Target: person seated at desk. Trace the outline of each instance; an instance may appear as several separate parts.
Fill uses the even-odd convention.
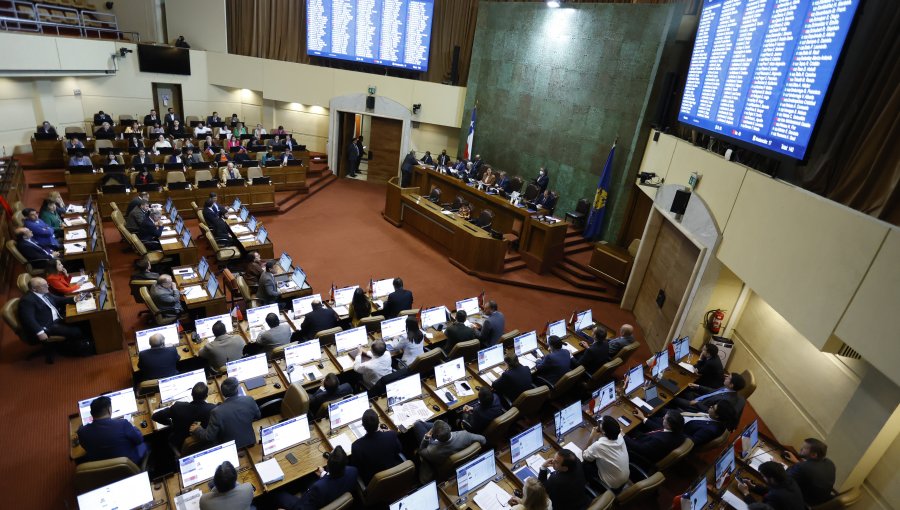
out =
[[[246,255],[247,263],[242,275],[249,288],[254,291],[258,286],[258,282],[259,278],[263,272],[263,266],[261,262],[261,257],[257,251],[251,251]],[[204,209],[204,217],[206,214],[206,209]]]
[[[132,149],[144,149],[145,147],[142,136],[135,135],[128,137],[128,145],[129,151]]]
[[[150,127],[149,134],[154,135],[163,135],[165,134],[165,130],[160,123],[155,123]]]
[[[132,423],[122,418],[111,419],[112,402],[108,396],[99,396],[90,403],[90,411],[93,422],[79,427],[77,434],[80,444],[86,452],[85,461],[92,461],[104,460],[119,457],[126,457],[140,467],[148,450],[141,433]]]
[[[218,165],[224,165],[231,162],[231,157],[229,154],[227,149],[223,147],[224,148],[219,148],[217,153],[211,157],[210,161],[215,163]]]
[[[495,345],[503,335],[505,327],[505,317],[498,309],[498,304],[493,300],[489,300],[483,307],[482,312],[486,317],[482,325],[475,322],[476,335],[483,347],[489,347]]]
[[[177,366],[180,357],[175,346],[166,347],[164,338],[162,334],[157,333],[152,335],[149,339],[150,348],[138,353],[138,368],[140,372],[141,380],[145,381],[173,376],[179,373]]]
[[[33,342],[45,342],[49,336],[62,336],[70,346],[90,347],[88,342],[79,328],[64,323],[65,314],[64,309],[66,304],[74,304],[74,298],[56,296],[49,293],[49,286],[45,278],[33,277],[29,283],[29,292],[25,293],[19,301],[18,316],[25,335]],[[52,357],[48,360],[52,363]]]
[[[529,477],[523,482],[522,497],[513,496],[507,503],[511,505],[510,510],[552,510],[552,503],[545,488],[537,478]]]
[[[541,384],[537,377],[544,379],[552,384],[556,384],[559,379],[571,369],[571,353],[563,347],[563,342],[558,336],[552,335],[548,338],[548,343],[550,352],[536,362],[535,369],[533,376],[536,384]]]
[[[68,164],[70,166],[89,166],[93,167],[93,164],[90,158],[80,151],[79,151],[75,153],[75,155],[70,157]]]
[[[210,492],[203,493],[199,500],[199,510],[250,510],[254,508],[252,504],[254,495],[254,489],[252,484],[247,482],[237,484],[238,475],[234,466],[229,461],[225,461],[215,469]]]
[[[320,388],[310,395],[309,412],[309,416],[316,416],[320,408],[324,403],[333,401],[344,397],[353,394],[353,389],[351,385],[347,383],[340,383],[336,374],[328,372],[325,376]]]
[[[81,284],[71,284],[71,277],[68,273],[61,260],[57,258],[51,261],[46,268],[46,279],[51,290],[55,295],[63,296],[77,292],[81,288]]]
[[[411,309],[414,301],[413,295],[411,291],[404,289],[404,284],[402,279],[398,277],[393,280],[393,285],[394,291],[389,294],[383,308],[382,312],[386,319],[396,318],[403,310]]]
[[[16,238],[16,247],[23,257],[36,268],[44,268],[50,260],[59,256],[59,252],[42,247],[33,240],[33,233],[28,228],[20,227],[15,230]]]
[[[171,276],[166,274],[161,274],[156,283],[150,286],[149,293],[154,303],[163,315],[170,316],[179,316],[184,310],[180,299],[181,295],[174,283]]]
[[[484,162],[481,157],[480,154],[476,154],[471,162],[470,177],[476,180],[481,180],[482,175],[483,171]]]
[[[149,259],[145,258],[140,258],[135,263],[135,271],[131,276],[131,280],[158,280],[160,274],[151,270],[151,263]]]
[[[202,160],[199,155],[194,152],[193,148],[189,147],[184,150],[183,161],[187,164],[194,165],[198,164],[202,162]]]
[[[133,136],[127,136],[130,135],[135,135],[140,133],[142,128],[140,124],[136,122],[133,122],[126,125],[123,130],[123,138],[134,139],[137,137]]]
[[[754,503],[755,499],[750,493],[762,494],[762,501],[775,510],[803,510],[808,508],[798,484],[790,477],[781,463],[773,461],[761,463],[758,470],[764,481],[764,486],[757,485],[750,479],[748,484],[738,480],[737,487],[746,503]]]
[[[534,387],[531,372],[528,367],[522,366],[515,353],[505,355],[504,360],[507,368],[498,379],[493,382],[492,387],[495,392],[501,395],[510,402],[514,402],[523,392]]]
[[[148,199],[141,198],[137,206],[133,207],[129,203],[130,212],[127,213],[125,224],[126,229],[130,232],[134,233],[138,232],[142,223],[149,217],[150,211],[150,203]]]
[[[62,218],[57,209],[57,203],[54,201],[49,199],[45,199],[42,204],[39,216],[40,220],[52,228],[56,237],[62,237],[63,233],[63,227]]]
[[[538,479],[545,488],[554,508],[560,509],[585,510],[590,502],[585,490],[586,482],[584,474],[585,470],[575,453],[567,449],[559,449],[554,456],[544,462],[539,472]],[[547,468],[553,468],[553,474]]]
[[[424,354],[425,350],[424,340],[425,336],[419,326],[419,323],[415,316],[408,316],[405,322],[406,327],[406,331],[405,335],[401,336],[396,348],[402,354],[401,361],[408,366],[412,364],[418,356]]]
[[[220,178],[221,182],[225,183],[229,180],[236,179],[244,179],[239,169],[235,167],[235,164],[229,160],[224,168],[221,169],[220,174]]]
[[[474,329],[466,325],[467,313],[463,310],[456,310],[454,318],[444,331],[446,338],[441,348],[448,355],[453,347],[458,343],[476,339],[476,334]]]
[[[266,148],[266,152],[260,161],[262,166],[268,166],[271,164],[275,164],[278,160],[275,155],[271,146]]]
[[[294,151],[298,143],[294,139],[292,134],[288,133],[285,136],[283,143],[285,147],[285,151],[290,152]]]
[[[734,407],[729,402],[722,400],[710,407],[708,413],[681,412],[685,420],[684,434],[694,442],[694,448],[699,448],[720,436],[727,430],[735,430],[738,420]],[[662,428],[658,418],[651,418],[644,422],[654,428]]]
[[[465,220],[469,220],[471,216],[471,208],[469,204],[464,202],[460,205],[460,209],[458,210],[457,214],[461,219]]]
[[[98,113],[94,114],[93,119],[93,125],[100,125],[104,123],[113,124],[113,120],[111,116],[103,111],[101,109]]]
[[[441,465],[452,455],[468,447],[476,442],[482,445],[486,443],[485,437],[481,435],[462,430],[458,431],[452,431],[449,425],[444,421],[439,419],[432,424],[416,420],[414,424],[412,430],[419,444],[418,455],[421,462],[419,468],[419,478],[421,483],[426,483],[434,478],[435,469]]]
[[[194,137],[198,139],[207,135],[211,133],[212,129],[206,126],[202,121],[193,129]]]
[[[258,139],[267,134],[267,131],[266,131],[261,124],[257,124],[255,129],[254,129],[252,133],[254,138]]]
[[[300,498],[285,492],[276,492],[273,497],[275,508],[286,510],[317,510],[325,507],[345,493],[354,493],[358,488],[358,479],[359,473],[356,467],[348,464],[348,457],[342,446],[338,445],[330,454],[325,468],[320,467],[315,471],[318,478]]]
[[[110,123],[105,122],[93,133],[97,139],[114,139],[116,135]]]
[[[209,202],[213,199],[207,199],[207,207],[204,208],[204,217],[210,230],[217,242],[221,246],[230,246],[234,244],[228,225],[222,218],[221,216],[214,214],[207,215],[206,213]]]
[[[618,493],[629,480],[629,457],[621,427],[616,419],[608,415],[604,415],[601,419],[599,425],[592,430],[588,442],[589,446],[585,449],[583,454],[585,474],[588,478],[599,478],[602,485]]]
[[[462,409],[463,414],[460,419],[461,428],[477,434],[481,434],[493,420],[504,413],[499,396],[495,395],[491,388],[483,385],[478,391],[477,403],[473,405],[464,405]],[[466,426],[462,426],[464,421]]]
[[[539,189],[540,193],[543,193],[547,188],[549,184],[549,176],[546,167],[540,167],[538,176],[534,180],[533,178],[533,182]]]
[[[34,235],[33,239],[35,243],[44,248],[51,251],[59,249],[59,243],[56,237],[54,229],[49,225],[39,218],[38,213],[34,208],[25,208],[22,212],[24,227],[29,229]]]
[[[239,138],[242,135],[248,134],[248,130],[246,126],[241,122],[233,118],[233,123],[232,123],[234,135]]]
[[[467,161],[463,158],[459,157],[451,169],[457,173],[465,173],[467,170]]]
[[[172,148],[171,142],[162,134],[160,134],[157,139],[153,146],[154,151],[158,151],[158,149],[163,148]]]
[[[445,148],[438,156],[436,160],[437,166],[442,167],[447,167],[451,164],[451,159],[447,152]]]
[[[637,434],[633,437],[625,436],[624,440],[631,460],[647,468],[651,468],[683,443],[685,439],[683,432],[684,424],[684,417],[677,410],[668,410],[662,419],[662,429],[653,430]],[[634,413],[641,422],[646,421],[646,416],[638,409]]]
[[[487,187],[493,186],[496,182],[496,176],[493,171],[490,167],[485,167],[484,173],[483,173],[481,181],[482,184]]]
[[[361,287],[357,287],[354,291],[348,311],[352,326],[357,327],[362,319],[372,316],[373,306],[366,293]]]
[[[131,214],[134,209],[140,207],[143,202],[147,202],[149,207],[149,192],[140,192],[131,200],[129,202],[126,209],[126,216]]]
[[[85,146],[81,139],[74,137],[76,138],[71,138],[67,140],[65,145],[66,149],[85,149]]]
[[[827,444],[817,438],[806,438],[799,451],[799,457],[788,451],[784,452],[786,459],[793,464],[787,470],[787,475],[797,483],[806,503],[812,506],[822,504],[830,500],[834,497],[833,489],[836,477],[836,469],[834,464],[827,456]]]
[[[624,347],[634,342],[633,331],[633,326],[627,324],[623,324],[618,331],[619,336],[609,341],[609,354],[611,358],[616,357],[620,350]]]
[[[322,331],[339,326],[339,318],[333,309],[324,306],[321,301],[316,300],[311,305],[312,310],[305,317],[298,336],[302,339],[310,340],[315,338],[316,334]]]
[[[241,142],[238,136],[235,135],[235,133],[231,133],[226,140],[225,147],[229,149],[229,150],[234,147],[242,147]]]
[[[144,120],[143,124],[147,126],[151,126],[155,124],[159,124],[161,121],[156,110],[151,108],[150,114],[144,116]]]
[[[106,160],[104,163],[105,166],[118,166],[122,164],[119,160],[119,156],[113,152],[109,152]]]
[[[182,155],[180,152],[176,152],[171,155],[170,155],[166,161],[167,164],[184,164],[185,162],[183,160]]]
[[[366,388],[371,388],[384,376],[393,372],[392,365],[392,357],[387,351],[386,345],[384,341],[379,339],[372,343],[371,352],[369,352],[364,349],[360,348],[354,360],[353,369],[360,377]]]
[[[593,341],[590,345],[584,340],[579,341],[579,345],[584,349],[572,357],[572,368],[579,366],[583,366],[587,374],[590,375],[597,371],[600,367],[610,361],[609,350],[607,339],[607,331],[605,327],[601,325],[597,325],[593,334]]]
[[[245,147],[241,147],[235,155],[233,159],[234,162],[244,167],[244,164],[252,161]]]
[[[223,122],[221,117],[219,116],[217,111],[213,111],[211,115],[207,116],[207,124],[221,123]]]
[[[380,423],[377,412],[368,408],[362,415],[362,425],[366,433],[351,444],[350,464],[358,469],[360,478],[366,486],[377,473],[395,466],[402,462],[402,447],[397,432],[384,429],[379,430]]]
[[[745,404],[745,399],[738,393],[746,386],[746,382],[742,375],[736,372],[726,375],[723,386],[719,388],[712,388],[699,386],[694,383],[688,384],[688,389],[672,401],[672,406],[683,410],[705,412],[715,403],[721,401],[727,401],[734,407],[739,419]]]
[[[279,159],[280,161],[280,166],[285,167],[283,166],[287,166],[288,162],[295,159],[291,151],[289,150],[284,150],[281,155]]]
[[[256,298],[259,302],[261,306],[277,303],[279,298],[279,293],[272,270],[277,262],[274,260],[268,260],[263,267],[264,269],[259,278]]]
[[[509,193],[511,188],[511,181],[505,171],[500,171],[495,184],[495,187],[501,190],[505,193]]]
[[[257,344],[265,348],[267,352],[271,352],[275,348],[289,343],[292,333],[290,326],[285,322],[281,322],[278,315],[274,313],[268,313],[265,320],[270,329],[261,333],[257,339]]]
[[[151,210],[138,226],[137,236],[149,251],[161,250],[160,237],[165,227],[161,224],[161,213],[157,210]]]
[[[155,181],[150,167],[142,166],[135,177],[135,185],[144,185],[151,184],[155,183]]]
[[[548,212],[554,210],[557,202],[557,199],[553,192],[546,190],[535,199],[534,204],[535,208],[543,212]]]
[[[220,391],[223,401],[210,412],[209,423],[205,427],[198,424],[191,425],[190,432],[194,438],[205,442],[214,445],[234,440],[238,449],[247,447],[256,443],[256,437],[253,427],[253,421],[259,419],[261,414],[258,405],[252,397],[244,395],[239,395],[240,382],[234,377],[228,377],[220,385]]]
[[[206,359],[209,365],[213,369],[217,369],[225,366],[227,362],[241,359],[243,355],[243,350],[246,344],[241,336],[228,333],[225,324],[218,320],[212,327],[212,332],[214,338],[201,348],[197,355],[202,358]],[[168,275],[162,275],[161,278]]]
[[[146,170],[148,171],[155,167],[155,162],[150,156],[146,154],[145,150],[142,148],[138,150],[138,154],[134,156],[131,161],[131,166],[135,168],[140,168],[140,170]],[[152,175],[151,177],[151,183],[152,181]],[[137,184],[137,178],[136,181]]]
[[[171,445],[180,450],[185,440],[190,434],[189,430],[193,423],[199,422],[202,427],[208,426],[210,412],[216,405],[207,402],[208,388],[204,382],[197,382],[192,389],[190,402],[177,401],[170,406],[157,410],[152,416],[152,420],[168,427],[170,431],[169,436],[169,441]]]
[[[36,133],[49,135],[58,136],[57,132],[53,126],[47,121],[44,121],[41,126]]]
[[[185,131],[183,127],[177,119],[171,125],[168,130],[167,134],[171,137],[177,138],[181,138],[185,136]]]
[[[204,153],[210,156],[214,155],[215,153],[219,151],[221,147],[217,144],[211,135],[207,135],[201,145],[201,147]]]
[[[420,162],[424,165],[434,166],[434,160],[430,152],[431,151],[426,151]]]
[[[718,355],[719,350],[717,345],[711,343],[707,343],[702,347],[700,356],[697,362],[694,366],[695,370],[699,377],[695,382],[698,386],[704,386],[714,388],[720,388],[724,383],[724,370],[721,359]]]
[[[170,107],[167,109],[167,113],[164,117],[164,121],[167,126],[171,126],[175,122],[179,120],[178,114],[174,112],[174,108]]]

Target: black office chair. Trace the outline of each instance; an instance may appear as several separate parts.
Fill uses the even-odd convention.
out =
[[[568,212],[564,215],[566,220],[571,218],[574,226],[581,226],[583,229],[589,210],[589,204],[588,199],[582,198],[577,202],[575,211]]]
[[[436,204],[440,204],[441,194],[442,193],[440,188],[436,187],[434,187],[431,191],[428,200]]]
[[[523,199],[527,202],[533,202],[537,197],[540,192],[540,188],[533,183],[529,183],[526,188]]]
[[[486,209],[481,212],[478,218],[476,224],[486,230],[490,229],[493,223],[494,213],[491,211]]]

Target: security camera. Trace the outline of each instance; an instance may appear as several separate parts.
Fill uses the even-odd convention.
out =
[[[124,48],[120,48],[119,52],[119,56],[124,58],[128,53],[133,53],[133,50],[126,48],[122,47]]]
[[[413,109],[412,107],[413,114],[418,114],[421,108],[421,104],[413,104]]]

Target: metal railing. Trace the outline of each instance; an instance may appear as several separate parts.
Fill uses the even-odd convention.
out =
[[[140,42],[140,35],[136,32],[124,32],[119,30],[115,14],[53,4],[31,2],[20,0],[2,0],[0,4],[0,30],[15,31],[56,35],[77,35],[81,37],[104,38],[104,35],[111,35],[118,39]]]

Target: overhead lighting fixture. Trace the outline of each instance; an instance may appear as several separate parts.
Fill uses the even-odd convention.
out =
[[[551,8],[557,8],[561,6],[562,0],[548,0],[547,2],[547,6]]]

